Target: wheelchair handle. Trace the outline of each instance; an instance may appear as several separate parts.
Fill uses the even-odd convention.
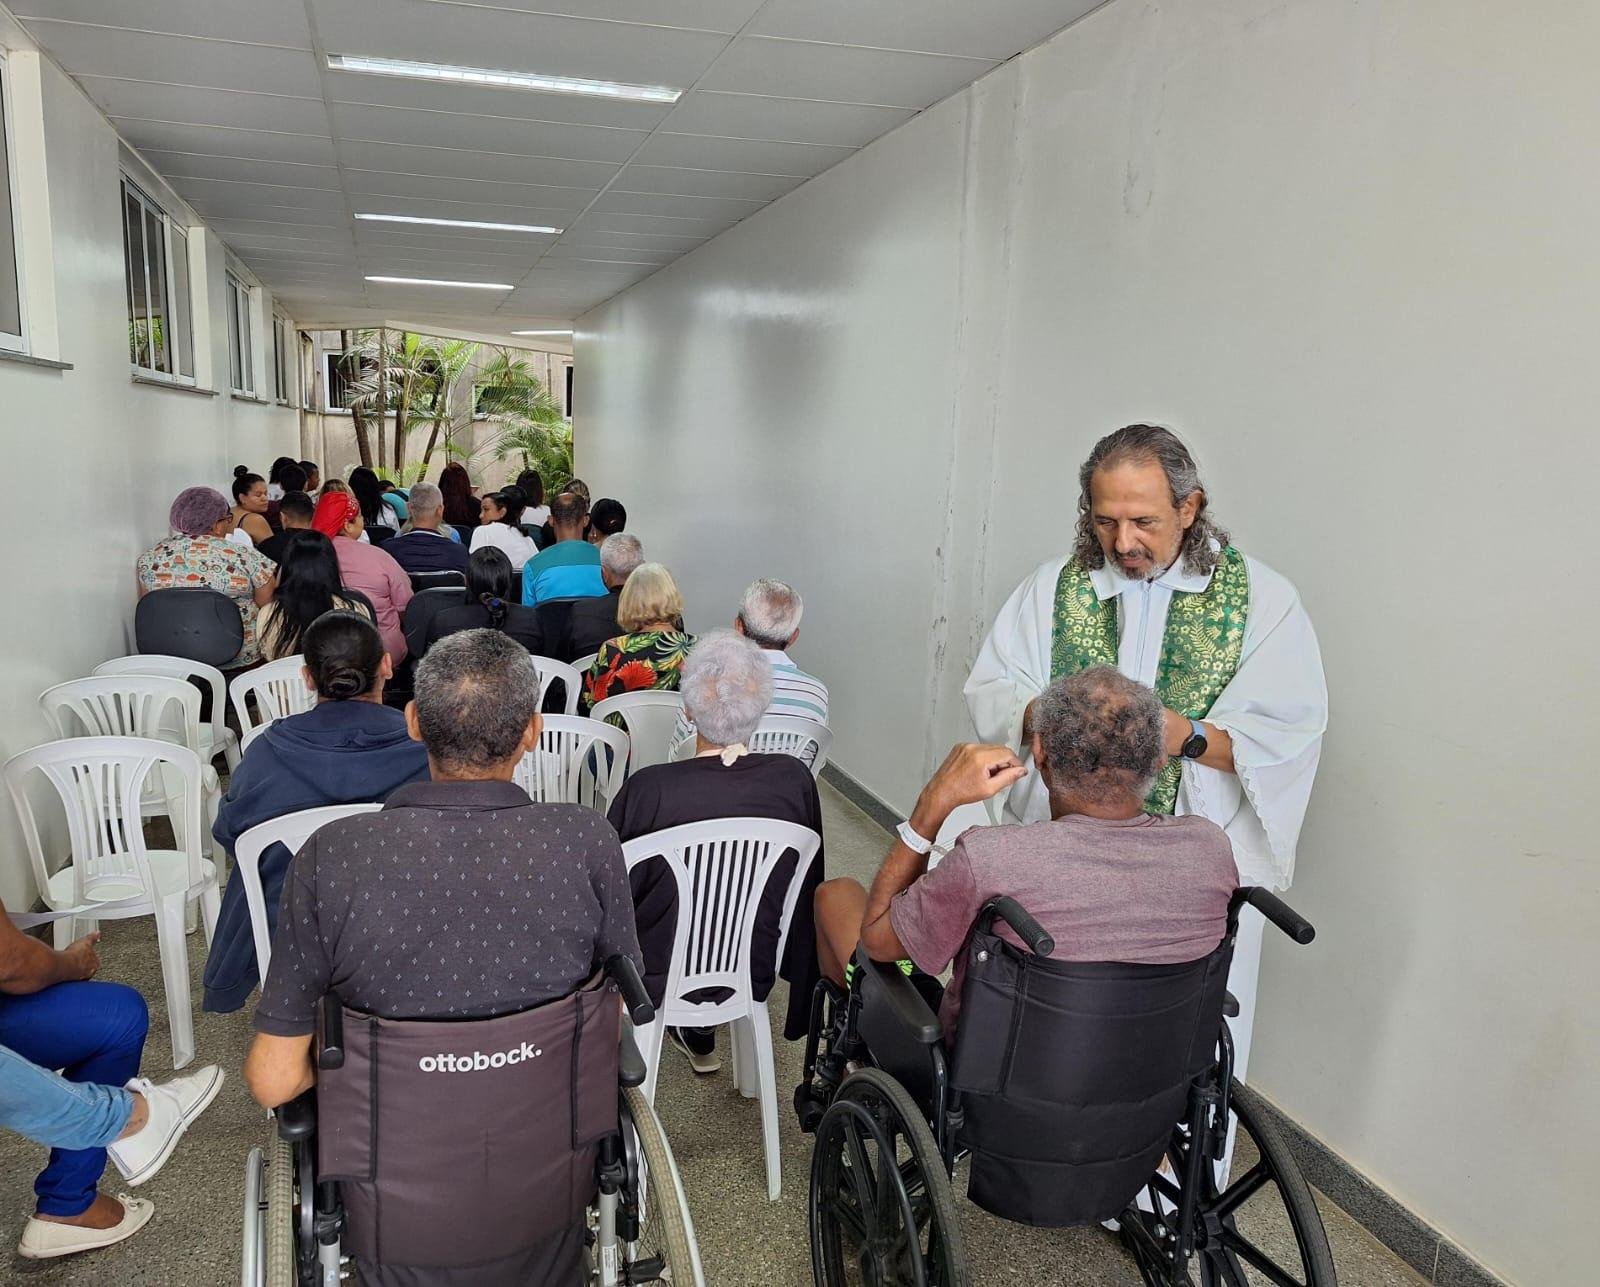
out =
[[[980,912],[977,927],[984,932],[989,932],[996,916],[1004,920],[1014,931],[1033,954],[1040,957],[1048,957],[1054,952],[1055,942],[1023,907],[1009,896],[999,896],[986,902]]]
[[[345,1060],[345,1047],[342,1022],[342,1002],[335,993],[326,993],[321,999],[318,1037],[317,1066],[323,1070],[336,1070],[343,1067]]]
[[[1269,890],[1261,887],[1248,887],[1237,890],[1230,905],[1230,914],[1235,919],[1240,908],[1247,903],[1257,908],[1265,918],[1300,945],[1308,945],[1314,940],[1316,933],[1315,928],[1297,912]]]
[[[637,968],[632,960],[624,954],[618,953],[607,958],[604,967],[605,971],[618,985],[630,1018],[635,1026],[640,1026],[650,1023],[655,1018],[656,1010],[649,997]]]

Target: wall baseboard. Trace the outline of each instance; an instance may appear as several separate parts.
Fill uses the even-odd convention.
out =
[[[1307,1180],[1435,1287],[1508,1287],[1505,1281],[1472,1259],[1463,1250],[1352,1166],[1349,1162],[1268,1101],[1264,1101],[1273,1122],[1285,1136]],[[826,764],[820,777],[891,835],[905,818],[834,763]]]

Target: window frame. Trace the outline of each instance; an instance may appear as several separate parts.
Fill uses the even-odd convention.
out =
[[[229,365],[230,392],[241,397],[256,398],[253,361],[254,356],[252,318],[254,289],[230,268],[225,270],[225,286],[228,311]]]
[[[332,399],[334,368],[346,355],[342,350],[326,349],[322,353],[322,404],[322,413],[329,414],[351,415],[351,408],[337,404]]]
[[[0,351],[25,354],[29,353],[27,300],[21,240],[18,229],[20,192],[16,174],[14,139],[14,102],[12,94],[10,68],[5,50],[0,48],[0,166],[3,170],[9,206],[11,233],[9,251],[12,257],[17,294],[18,329],[16,333],[0,330]]]
[[[119,188],[124,241],[124,283],[130,346],[130,369],[133,377],[194,387],[197,383],[194,354],[195,327],[194,282],[186,230],[129,175],[123,172]],[[139,210],[140,261],[144,280],[144,318],[148,328],[141,350],[149,355],[148,364],[140,362],[135,346],[135,330],[140,320],[135,308],[130,216],[130,205]],[[160,231],[159,259],[160,291],[165,322],[161,330],[161,356],[169,369],[158,367],[153,332],[149,327],[152,289],[149,227],[153,219]],[[181,242],[184,261],[185,291],[174,292],[174,241]],[[187,338],[187,353],[181,352],[185,346],[175,342]],[[179,359],[187,357],[187,371]]]
[[[272,320],[274,397],[277,404],[286,407],[294,405],[294,387],[293,378],[297,371],[297,361],[292,364],[290,351],[293,329],[289,320],[284,314],[274,311]]]

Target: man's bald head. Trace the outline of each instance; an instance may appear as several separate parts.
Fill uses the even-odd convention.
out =
[[[555,497],[550,506],[550,521],[558,540],[582,539],[585,519],[588,511],[588,503],[583,497],[571,492],[563,492]]]

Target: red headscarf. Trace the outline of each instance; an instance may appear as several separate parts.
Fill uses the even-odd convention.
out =
[[[316,506],[311,525],[313,529],[331,538],[341,534],[351,519],[359,514],[359,505],[352,496],[341,492],[323,493]]]

